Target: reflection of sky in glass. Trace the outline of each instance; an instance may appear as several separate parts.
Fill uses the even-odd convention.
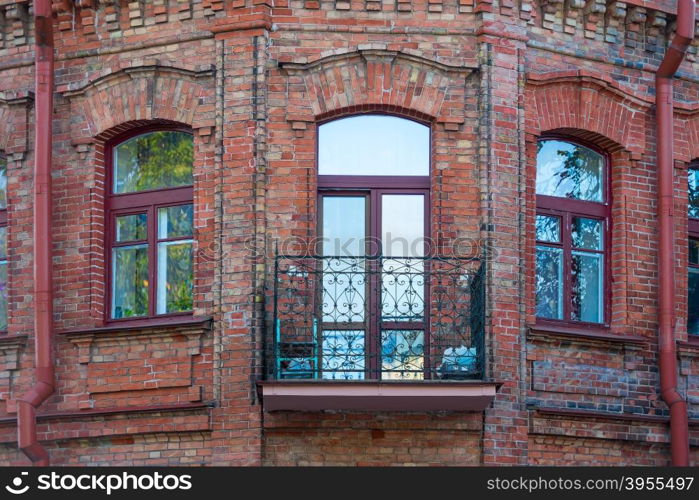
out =
[[[323,226],[322,230],[324,255],[349,256],[360,256],[366,253],[364,248],[365,238],[365,197],[325,196],[323,200]]]
[[[593,250],[603,250],[603,244],[602,221],[594,219],[579,217],[573,217],[572,228],[572,243],[573,247],[577,248]]]
[[[376,115],[362,115],[336,120],[319,126],[319,175],[392,175],[415,176],[429,175],[430,133],[429,128],[414,121],[392,116]]]
[[[573,282],[572,291],[572,320],[599,323],[604,322],[603,311],[603,278],[602,255],[583,252],[574,251],[572,257],[572,278]]]
[[[326,330],[323,334],[321,351],[322,355],[322,379],[357,380],[364,379],[365,358],[364,353],[364,330],[344,330],[340,331]]]
[[[415,257],[424,255],[424,195],[382,195],[382,233],[383,255],[388,256],[410,256]]]
[[[563,318],[562,260],[562,249],[543,246],[537,246],[536,261],[536,284],[537,316],[545,318],[559,319]]]
[[[570,143],[554,140],[539,142],[540,149],[537,158],[537,171],[536,186],[537,194],[599,202],[603,201],[603,172],[604,160],[602,156],[587,148]]]
[[[560,218],[552,216],[542,215],[536,215],[536,239],[539,241],[559,243],[560,241]]]

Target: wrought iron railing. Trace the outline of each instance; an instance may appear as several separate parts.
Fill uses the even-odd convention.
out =
[[[274,320],[271,339],[267,342],[268,379],[408,380],[448,380],[481,379],[484,373],[484,312],[485,300],[484,265],[479,259],[471,258],[278,256],[275,261],[274,298]]]

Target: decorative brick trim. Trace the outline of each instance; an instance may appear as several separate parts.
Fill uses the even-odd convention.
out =
[[[291,121],[311,121],[310,117],[321,120],[347,109],[359,112],[380,106],[387,110],[409,110],[407,116],[428,117],[430,122],[439,117],[451,124],[464,122],[464,87],[468,76],[474,72],[475,67],[449,65],[422,57],[406,51],[387,50],[383,45],[359,46],[358,50],[327,54],[309,62],[280,61],[279,68],[288,77],[287,85],[300,95],[298,99],[290,100],[287,112],[288,117],[306,116],[305,120],[288,119]],[[461,84],[455,89],[456,82]]]
[[[566,72],[550,77],[528,75],[525,103],[527,101],[527,131],[539,136],[542,132],[563,131],[569,135],[577,136],[600,147],[610,153],[622,148],[630,152],[632,159],[638,160],[647,152],[645,115],[651,104],[623,91],[617,86],[613,86],[601,79],[576,72]]]

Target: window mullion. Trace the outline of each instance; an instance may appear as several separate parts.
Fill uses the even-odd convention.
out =
[[[148,215],[148,232],[149,284],[148,296],[149,298],[149,316],[155,316],[156,312],[156,290],[157,284],[156,280],[157,276],[157,223],[155,206],[150,206],[147,211]]]
[[[563,307],[563,319],[566,321],[572,321],[572,238],[571,234],[572,218],[570,213],[565,213],[562,217],[562,228],[563,258],[563,298],[564,302]]]

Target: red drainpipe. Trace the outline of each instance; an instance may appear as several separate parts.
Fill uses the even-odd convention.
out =
[[[35,373],[36,381],[33,387],[18,399],[18,445],[34,465],[45,466],[49,464],[48,451],[38,442],[36,426],[36,409],[55,391],[54,369],[52,357],[52,271],[51,204],[52,119],[54,76],[54,52],[52,6],[51,0],[34,0],[35,37],[35,138],[34,203],[34,311]]]
[[[671,453],[673,466],[689,466],[689,437],[687,404],[677,389],[677,360],[674,333],[675,286],[673,188],[673,78],[685,55],[686,50],[694,38],[695,24],[695,0],[678,0],[677,25],[675,36],[656,73],[657,167],[658,183],[659,257],[658,256],[659,292],[659,361],[661,396],[670,409]]]

